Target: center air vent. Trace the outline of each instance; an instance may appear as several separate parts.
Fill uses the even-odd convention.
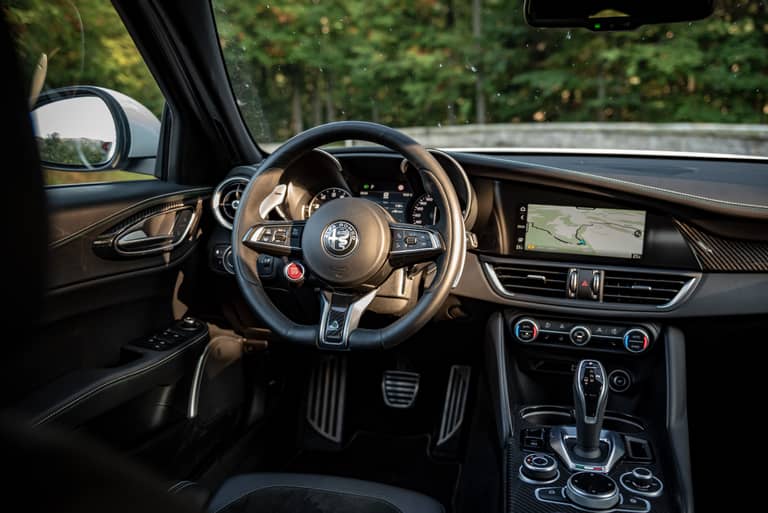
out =
[[[500,287],[509,294],[523,294],[548,297],[566,298],[566,282],[569,269],[564,267],[535,266],[511,264],[489,264],[489,269],[496,278]]]
[[[670,274],[658,274],[623,271],[606,270],[604,277],[603,303],[622,303],[652,305],[664,305],[673,301],[687,284],[692,281],[693,277]]]
[[[248,183],[248,179],[244,177],[232,177],[223,181],[216,189],[213,196],[212,203],[214,214],[219,223],[224,227],[231,230],[233,225],[235,215],[243,193]]]

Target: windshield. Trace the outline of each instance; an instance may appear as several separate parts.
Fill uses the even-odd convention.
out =
[[[568,30],[534,29],[524,23],[521,1],[505,0],[442,1],[438,0],[285,0],[276,4],[268,1],[213,0],[222,50],[238,104],[254,139],[267,150],[306,128],[335,120],[369,120],[400,128],[427,145],[443,147],[527,147],[690,151],[768,156],[768,8],[764,2],[720,1],[714,16],[698,22],[651,26],[624,33],[595,33],[581,29]]]

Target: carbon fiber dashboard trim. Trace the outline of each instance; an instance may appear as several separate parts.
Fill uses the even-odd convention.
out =
[[[725,238],[707,233],[683,222],[676,220],[675,222],[705,271],[768,271],[768,243]]]

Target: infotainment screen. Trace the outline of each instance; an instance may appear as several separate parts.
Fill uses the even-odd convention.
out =
[[[646,211],[635,210],[536,204],[528,204],[520,207],[519,218],[521,226],[524,221],[524,235],[518,229],[517,250],[533,251],[632,259],[641,259],[643,252],[646,218]]]

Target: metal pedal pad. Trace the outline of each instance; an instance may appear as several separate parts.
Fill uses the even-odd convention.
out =
[[[322,437],[336,443],[340,443],[342,439],[347,377],[347,359],[343,356],[331,355],[322,359],[313,369],[309,383],[306,418],[311,427]]]
[[[382,387],[383,399],[386,405],[392,408],[404,409],[412,407],[418,394],[420,378],[420,374],[406,371],[388,370],[384,372],[382,379]]]
[[[454,365],[451,368],[445,397],[441,422],[437,442],[437,446],[444,444],[450,440],[459,430],[463,422],[464,418],[471,375],[471,366]]]

